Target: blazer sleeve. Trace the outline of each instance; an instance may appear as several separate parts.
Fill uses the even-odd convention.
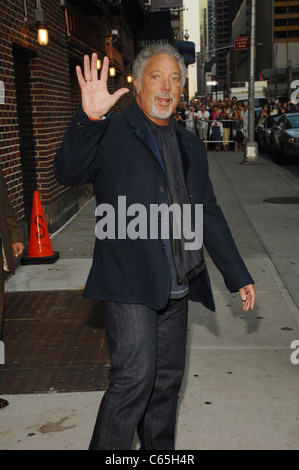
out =
[[[0,235],[2,236],[3,242],[7,244],[13,242],[23,241],[23,237],[16,217],[15,212],[11,203],[9,199],[4,178],[1,167],[0,170],[0,186],[1,202],[2,206],[1,210],[0,231]],[[5,246],[6,251],[8,246]]]
[[[77,112],[69,126],[65,134],[62,144],[57,153],[54,160],[54,171],[57,181],[61,184],[67,186],[79,185],[93,182],[96,175],[100,170],[101,166],[101,157],[99,153],[99,143],[105,132],[110,120],[109,118],[101,121],[91,121],[80,106]]]
[[[16,217],[15,212],[7,196],[5,207],[6,221],[9,234],[10,242],[23,242],[23,237]]]
[[[208,175],[204,204],[203,241],[206,248],[213,261],[223,276],[225,284],[230,292],[236,292],[242,287],[249,284],[255,284],[246,267],[244,262],[240,255],[226,220],[221,209],[217,204],[216,196],[215,196],[209,176]]]

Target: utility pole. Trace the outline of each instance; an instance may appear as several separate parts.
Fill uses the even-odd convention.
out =
[[[251,0],[251,27],[250,50],[250,70],[249,93],[249,107],[248,114],[249,112],[248,125],[248,141],[245,147],[245,152],[243,160],[244,163],[254,163],[258,162],[258,147],[255,141],[255,110],[254,112],[255,104],[255,61],[256,39],[256,0]]]

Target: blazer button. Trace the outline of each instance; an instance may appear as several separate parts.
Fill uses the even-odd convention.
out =
[[[161,185],[159,188],[159,191],[162,193],[166,192],[165,191],[165,187]]]
[[[164,244],[162,247],[163,252],[164,251],[166,250],[166,246]]]

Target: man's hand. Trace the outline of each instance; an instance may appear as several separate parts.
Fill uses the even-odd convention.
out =
[[[129,92],[129,88],[122,88],[118,90],[112,95],[108,92],[107,83],[108,77],[109,61],[108,57],[104,57],[100,80],[98,79],[97,60],[97,54],[93,52],[91,60],[86,54],[84,57],[84,77],[80,66],[76,66],[76,71],[81,93],[82,106],[85,113],[91,118],[97,120],[101,119],[125,93]]]
[[[248,311],[249,309],[253,309],[255,304],[256,294],[253,284],[251,284],[243,287],[244,288],[239,289],[240,296],[242,300],[243,308],[244,311]]]
[[[11,244],[14,255],[16,258],[22,255],[22,254],[25,249],[25,247],[23,243],[21,242],[14,242]]]

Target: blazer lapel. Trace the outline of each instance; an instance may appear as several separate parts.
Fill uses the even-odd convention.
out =
[[[138,137],[149,149],[153,154],[162,168],[165,174],[165,170],[162,157],[161,156],[156,140],[153,135],[148,126],[145,122],[142,126],[135,130],[135,133]]]
[[[140,140],[144,143],[153,154],[157,160],[165,174],[164,164],[155,139],[141,113],[135,100],[127,109],[125,112],[127,118],[131,126],[135,128],[135,133]],[[183,130],[176,122],[175,127],[177,136],[180,149],[184,172],[185,178],[186,180],[190,164],[191,158],[192,144],[183,131]]]

